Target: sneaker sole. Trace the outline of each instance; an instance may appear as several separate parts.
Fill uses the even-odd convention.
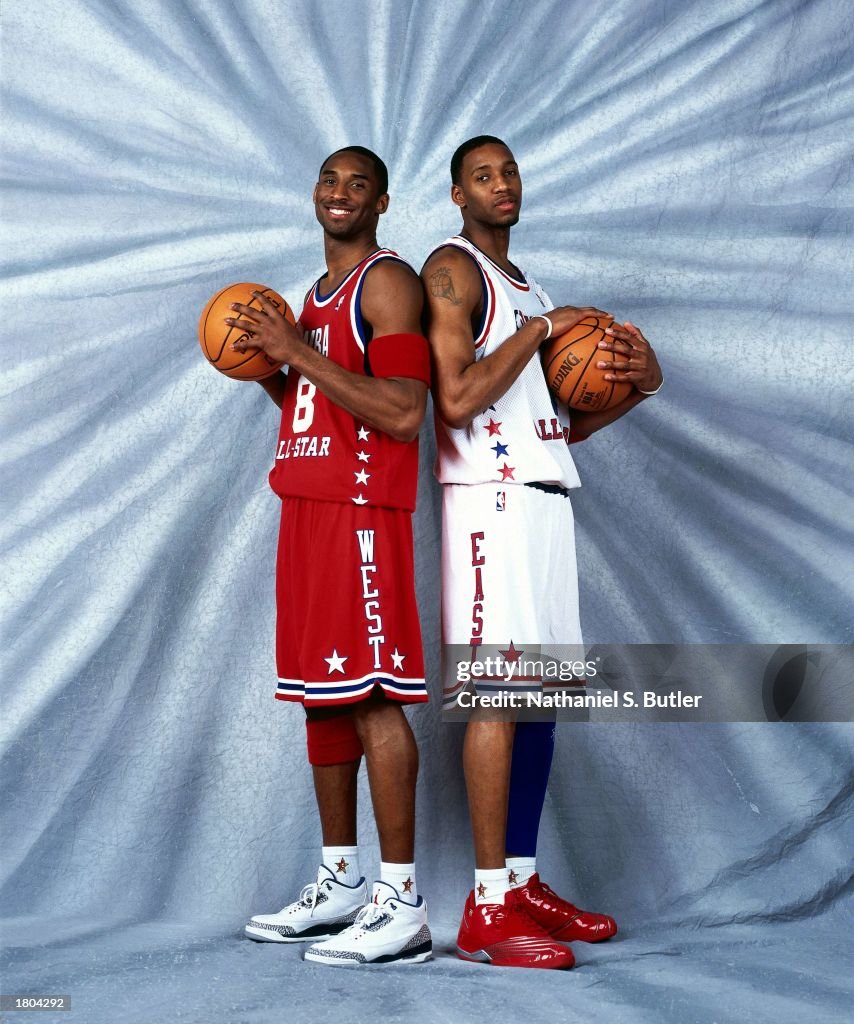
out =
[[[319,926],[296,935],[284,935],[273,930],[262,928],[257,928],[250,925],[245,926],[244,933],[245,937],[257,942],[284,943],[300,943],[320,941],[334,937],[347,928],[353,922],[344,922],[340,924]]]
[[[495,958],[485,949],[470,951],[464,950],[458,944],[456,948],[458,957],[465,961],[503,967],[513,967],[535,969],[569,970],[575,965],[574,957],[567,958],[562,962],[547,962],[539,961],[525,962],[513,961],[500,956]]]
[[[313,953],[309,949],[303,956],[303,960],[339,967],[363,967],[376,965],[399,964],[413,964],[427,962],[432,956],[432,941],[416,947],[404,954],[387,954],[372,960],[363,960],[345,956],[331,956]]]

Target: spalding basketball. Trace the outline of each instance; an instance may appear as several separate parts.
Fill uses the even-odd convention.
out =
[[[561,402],[578,411],[602,411],[625,400],[632,390],[632,384],[605,380],[604,375],[609,371],[596,368],[596,362],[603,358],[611,361],[614,354],[606,350],[598,350],[600,340],[610,338],[603,332],[614,322],[612,318],[588,316],[562,335],[551,338],[543,347],[542,359],[546,380],[550,389]]]
[[[257,381],[276,373],[283,364],[273,360],[257,348],[247,347],[245,353],[232,349],[232,344],[246,338],[247,342],[252,341],[243,331],[225,323],[225,317],[239,318],[239,314],[230,308],[232,303],[240,303],[257,309],[261,308],[260,302],[252,293],[257,291],[270,299],[292,324],[296,321],[293,313],[285,300],[271,288],[254,283],[235,283],[224,288],[213,296],[206,305],[199,320],[199,340],[205,358],[220,372],[233,379],[249,381]]]

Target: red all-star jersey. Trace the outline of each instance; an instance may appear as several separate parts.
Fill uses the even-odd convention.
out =
[[[327,398],[312,382],[293,370],[287,373],[279,438],[270,484],[277,495],[412,510],[415,506],[418,465],[418,441],[402,442],[366,424]],[[360,302],[365,276],[378,261],[391,259],[408,265],[392,250],[380,249],[366,257],[330,295],[321,295],[319,280],[310,291],[299,319],[307,344],[352,373],[378,377],[406,377],[429,383],[429,353],[426,339],[413,335],[394,335],[372,339],[370,326],[362,320]]]

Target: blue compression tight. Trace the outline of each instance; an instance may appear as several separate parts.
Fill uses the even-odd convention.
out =
[[[537,838],[553,756],[555,740],[555,722],[517,722],[513,747],[507,822],[506,851],[509,856],[532,857],[536,856]]]

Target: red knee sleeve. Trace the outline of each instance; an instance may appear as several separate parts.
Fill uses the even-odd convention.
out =
[[[342,714],[327,718],[306,720],[308,759],[310,764],[318,766],[326,766],[356,761],[360,759],[364,751],[350,714]]]

